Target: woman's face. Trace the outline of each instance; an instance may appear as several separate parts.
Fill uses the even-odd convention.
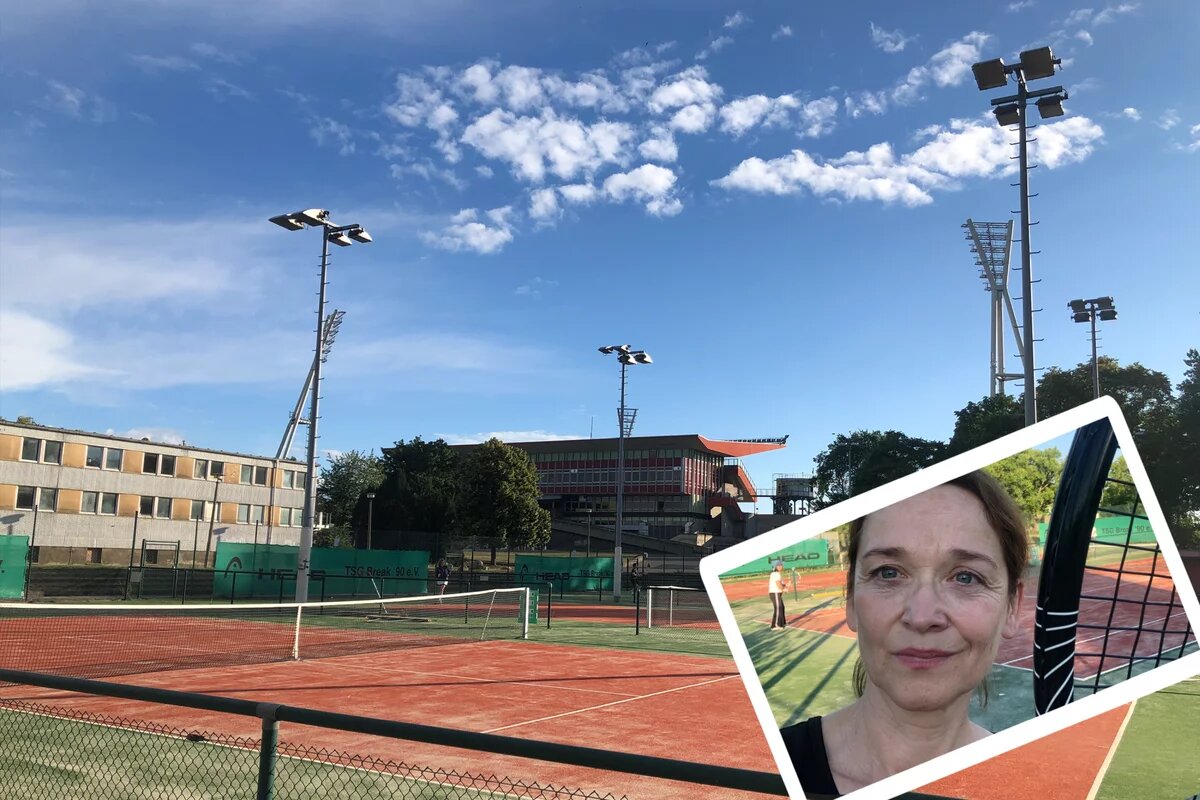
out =
[[[956,486],[941,486],[869,515],[864,524],[847,609],[848,626],[855,631],[868,679],[899,707],[912,711],[938,710],[971,693],[988,674],[1001,639],[1016,635],[1021,586],[1012,601],[999,538],[990,526],[980,502],[969,492]]]

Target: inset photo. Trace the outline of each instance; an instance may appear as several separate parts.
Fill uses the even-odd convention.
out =
[[[839,504],[706,559],[700,565],[706,588],[790,793],[795,797],[891,798],[1198,672],[1197,599],[1116,404],[1104,398]]]

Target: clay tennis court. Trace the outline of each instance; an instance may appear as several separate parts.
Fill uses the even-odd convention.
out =
[[[777,771],[735,668],[730,660],[689,655],[621,651],[510,639],[381,650],[331,658],[175,669],[109,678],[118,682],[244,699],[771,772]],[[621,796],[636,783],[638,797],[671,800],[703,796],[748,800],[761,795],[639,777],[592,769],[286,724],[280,738],[286,742],[454,770],[501,775],[518,780],[565,786]],[[186,729],[253,738],[259,735],[258,720],[147,703],[18,686],[5,686],[3,697]],[[98,647],[96,630],[90,638],[68,648]],[[36,660],[22,668],[37,668]]]

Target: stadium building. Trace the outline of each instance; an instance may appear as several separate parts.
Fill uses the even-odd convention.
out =
[[[737,503],[752,502],[760,495],[740,461],[744,457],[785,447],[787,437],[772,439],[715,440],[696,434],[634,437],[626,438],[623,531],[660,540],[683,538],[694,544],[703,544],[712,537],[747,538],[747,516]],[[550,510],[555,523],[613,529],[615,523],[617,456],[618,438],[508,443],[528,453],[538,471],[541,504]],[[468,450],[479,445],[457,445],[455,449]]]
[[[4,421],[0,423],[0,532],[31,537],[32,563],[129,563],[131,547],[140,552],[143,542],[154,543],[146,552],[146,564],[162,563],[179,543],[180,565],[203,564],[205,553],[215,551],[217,540],[297,545],[300,535],[306,465],[297,462],[137,439]]]

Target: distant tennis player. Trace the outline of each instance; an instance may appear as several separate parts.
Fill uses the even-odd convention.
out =
[[[770,630],[781,630],[787,627],[784,605],[784,578],[783,574],[784,566],[782,560],[777,560],[773,565],[769,578],[768,593],[772,603],[772,617]]]
[[[990,735],[989,731],[968,719],[971,695],[981,688],[986,703],[986,680],[1000,643],[1018,632],[1023,573],[1028,557],[1028,541],[1020,509],[996,480],[979,470],[858,519],[850,525],[846,612],[847,626],[856,633],[860,658],[854,668],[855,702],[825,717],[814,717],[780,731],[803,786],[808,793],[841,796]]]
[[[444,594],[449,582],[451,570],[446,560],[442,557],[438,562],[435,568],[435,578],[439,591],[439,603],[442,595]]]

